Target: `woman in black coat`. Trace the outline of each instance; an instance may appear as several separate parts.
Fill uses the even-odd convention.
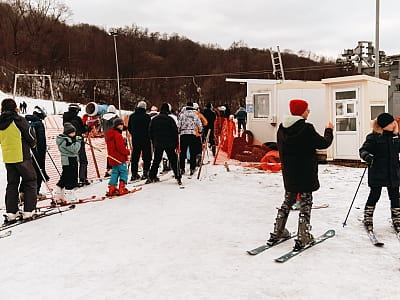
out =
[[[382,187],[387,187],[388,194],[391,202],[391,213],[393,224],[396,232],[400,232],[400,209],[399,196],[400,174],[399,156],[400,148],[398,125],[391,114],[385,113],[381,113],[373,123],[373,132],[367,135],[365,142],[359,150],[360,157],[366,161],[368,166],[368,184],[370,188],[370,193],[364,209],[364,225],[367,230],[373,231],[373,215],[376,204],[380,198]]]

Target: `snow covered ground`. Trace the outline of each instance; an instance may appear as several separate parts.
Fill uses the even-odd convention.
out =
[[[257,256],[249,256],[246,251],[264,243],[272,229],[277,207],[281,204],[283,196],[281,173],[265,173],[252,169],[230,166],[230,173],[222,166],[205,165],[200,180],[183,178],[185,189],[179,189],[173,179],[144,186],[140,192],[104,201],[79,205],[75,210],[14,227],[12,237],[0,239],[1,258],[0,289],[1,299],[237,299],[399,299],[400,244],[389,225],[390,212],[387,194],[383,193],[375,214],[376,235],[386,244],[383,248],[376,248],[370,242],[359,221],[369,189],[364,178],[345,229],[342,225],[363,170],[331,165],[321,165],[319,169],[321,189],[314,193],[314,204],[330,203],[328,208],[313,210],[311,221],[316,236],[331,228],[336,230],[336,236],[283,264],[276,263],[273,259],[293,248],[293,241],[288,241]],[[108,182],[100,182],[77,190],[78,196],[103,195]],[[4,165],[0,163],[0,195],[5,194],[6,176]],[[287,226],[291,232],[297,229],[297,212],[292,212]],[[2,195],[0,205],[4,202]]]

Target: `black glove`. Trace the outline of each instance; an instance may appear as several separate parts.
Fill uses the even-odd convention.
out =
[[[373,163],[374,157],[374,155],[372,154],[368,154],[364,159],[369,167],[371,167]]]

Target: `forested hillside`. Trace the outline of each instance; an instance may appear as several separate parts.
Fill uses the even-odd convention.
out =
[[[56,1],[35,1],[41,5],[32,6],[33,1],[7,1],[0,3],[0,66],[0,89],[11,92],[15,73],[28,73],[51,74],[56,97],[66,101],[87,103],[94,100],[98,102],[117,103],[116,67],[113,37],[104,29],[87,24],[67,25],[65,21],[70,14],[69,8]],[[202,45],[178,34],[165,34],[149,31],[136,25],[114,29],[119,32],[116,38],[119,64],[122,108],[132,109],[137,101],[142,100],[158,105],[165,100],[179,106],[191,100],[204,104],[210,102],[217,104],[227,103],[236,106],[245,96],[245,86],[225,82],[225,77],[238,78],[273,78],[270,52],[266,49],[250,49],[242,42],[232,42],[230,49],[223,49],[215,45]],[[325,59],[317,61],[294,54],[287,50],[282,53],[286,79],[315,80],[328,77],[350,75],[354,71],[346,71]],[[40,92],[40,86],[45,86],[44,82],[37,81],[33,89],[31,80],[19,83],[18,87],[25,95],[49,97],[48,89],[44,88]]]

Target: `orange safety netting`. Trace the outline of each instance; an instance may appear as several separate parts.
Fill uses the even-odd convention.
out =
[[[220,117],[217,117],[214,126],[214,140],[217,148],[214,160],[214,164],[219,164],[240,165],[246,167],[252,167],[271,172],[279,172],[281,169],[281,165],[278,151],[275,142],[262,143],[254,138],[253,134],[248,130],[238,130],[236,122],[232,119]]]

